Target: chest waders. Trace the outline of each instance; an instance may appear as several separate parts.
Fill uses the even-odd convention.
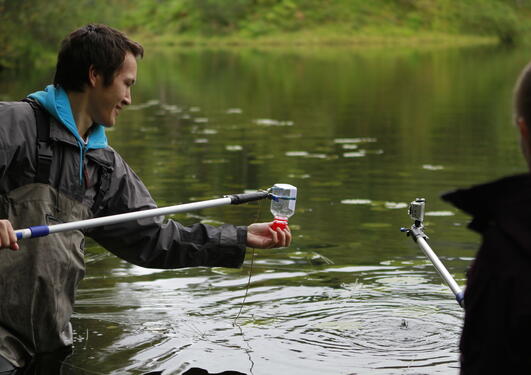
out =
[[[30,358],[37,353],[50,352],[72,345],[73,339],[70,321],[77,287],[85,272],[84,257],[84,234],[77,230],[19,242],[20,250],[15,252],[8,249],[0,250],[0,355],[16,366],[21,367],[27,364]],[[50,224],[86,219],[92,217],[90,208],[60,192],[48,183],[53,152],[49,139],[49,117],[32,104],[35,111],[37,127],[37,169],[34,182],[14,189],[0,196],[0,217],[9,219],[14,228],[23,228],[33,225]]]

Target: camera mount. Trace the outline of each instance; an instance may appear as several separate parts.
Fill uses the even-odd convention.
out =
[[[423,224],[425,209],[425,198],[417,198],[411,202],[408,211],[408,215],[414,220],[414,224],[409,228],[401,228],[400,230],[413,239],[432,263],[440,275],[453,292],[457,301],[461,307],[464,307],[464,294],[462,290],[453,278],[444,265],[439,259],[435,253],[427,243],[428,236],[424,232],[424,228]]]

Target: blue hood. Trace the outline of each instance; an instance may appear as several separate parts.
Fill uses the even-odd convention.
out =
[[[105,130],[103,125],[96,125],[92,127],[88,137],[88,141],[86,145],[79,133],[73,116],[68,96],[65,90],[60,87],[56,87],[53,85],[48,85],[44,91],[40,91],[30,94],[29,97],[35,99],[59,122],[65,126],[75,137],[80,150],[79,169],[79,174],[80,184],[83,184],[83,179],[84,157],[86,151],[92,149],[104,148],[108,146],[107,138],[105,134]]]
[[[72,112],[69,99],[65,90],[60,87],[56,87],[53,85],[48,85],[44,91],[38,91],[29,95],[29,97],[38,101],[51,115],[68,129],[75,137],[81,149],[83,149],[85,143],[79,133]],[[108,146],[107,138],[105,134],[105,130],[103,125],[93,126],[88,138],[86,149],[93,149],[104,148]]]

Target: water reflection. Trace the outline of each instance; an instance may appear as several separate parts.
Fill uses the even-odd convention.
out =
[[[5,372],[1,372],[2,375],[76,375],[106,374],[104,373],[85,369],[64,361],[72,354],[71,348],[67,348],[54,352],[36,355],[33,359],[27,366],[21,369]],[[193,367],[186,370],[187,366],[185,365],[176,371],[170,372],[174,374],[178,373],[184,375],[247,375],[245,374],[231,370],[213,373],[197,367]],[[171,373],[164,370],[159,371],[151,371],[141,375],[162,375]]]
[[[325,49],[318,51],[176,49],[153,52],[139,64],[139,83],[135,86],[134,105],[122,114],[118,125],[108,133],[111,143],[140,175],[160,205],[176,204],[285,183],[299,187],[298,211],[290,221],[295,237],[291,249],[256,252],[252,267],[250,252],[242,270],[213,269],[149,270],[126,264],[92,243],[87,250],[87,277],[79,290],[74,318],[75,350],[66,363],[91,373],[120,374],[143,374],[155,371],[177,375],[196,367],[215,374],[230,370],[246,374],[456,374],[462,312],[452,294],[414,244],[398,230],[410,224],[406,204],[420,195],[427,199],[426,229],[431,245],[461,286],[464,282],[464,273],[474,254],[478,238],[464,229],[467,218],[438,199],[441,192],[525,170],[510,120],[510,99],[513,79],[530,57],[527,51],[483,48],[418,50],[381,50]],[[194,222],[247,224],[257,219],[269,220],[268,207],[251,204],[173,216],[187,225]],[[45,85],[41,78],[0,77],[0,96],[14,100]],[[248,273],[253,272],[245,304]],[[233,322],[243,304],[242,313],[235,326]]]
[[[254,374],[287,373],[295,365],[299,373],[318,374],[325,368],[330,373],[407,367],[411,369],[428,367],[435,372],[439,369],[456,368],[457,351],[455,344],[460,325],[461,312],[448,289],[442,285],[426,260],[420,257],[376,266],[338,266],[332,265],[304,266],[257,263],[242,314],[234,326],[233,321],[239,311],[247,281],[245,273],[222,269],[178,271],[179,275],[164,271],[148,277],[140,268],[132,268],[129,277],[121,276],[119,284],[107,289],[82,290],[76,316],[76,350],[78,358],[97,356],[104,364],[114,357],[122,357],[129,352],[127,371],[146,371],[150,368],[158,368],[175,374],[186,363],[208,368],[208,364],[217,363],[225,367],[231,362],[235,371]],[[97,312],[103,306],[108,306],[105,311]],[[108,336],[118,333],[110,342]],[[191,292],[194,296],[193,300],[188,299]],[[106,348],[104,342],[113,343]]]

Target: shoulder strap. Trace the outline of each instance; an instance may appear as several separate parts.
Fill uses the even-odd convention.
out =
[[[48,113],[36,100],[30,98],[26,98],[22,101],[29,103],[34,111],[36,123],[37,133],[37,168],[34,182],[38,183],[49,184],[49,179],[52,159],[53,157],[53,149],[50,142],[50,117]]]

